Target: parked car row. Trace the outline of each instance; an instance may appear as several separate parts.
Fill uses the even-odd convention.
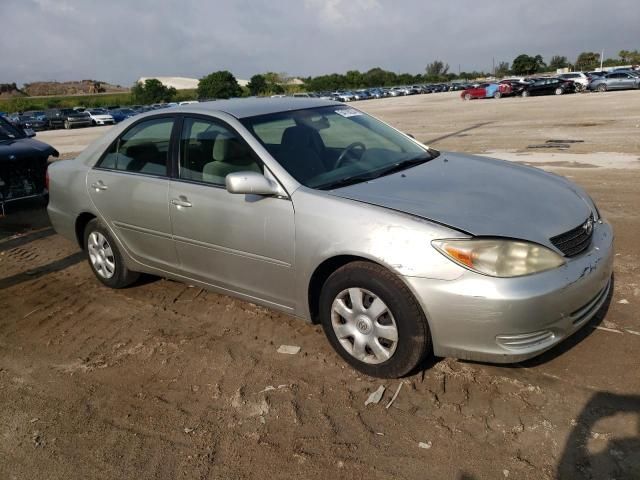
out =
[[[640,72],[633,70],[622,69],[611,72],[573,72],[561,74],[553,77],[529,77],[509,78],[496,82],[491,82],[472,85],[461,92],[461,99],[468,100],[482,98],[500,98],[506,96],[518,96],[527,97],[537,95],[560,95],[580,92],[585,90],[603,92],[608,90],[625,89],[640,89]]]
[[[344,102],[402,96],[421,94],[426,94],[462,90],[470,86],[469,84],[461,83],[451,83],[449,84],[425,84],[405,86],[384,87],[380,87],[352,90],[342,90],[302,93],[293,94],[293,97],[316,98]],[[283,97],[286,95],[274,95],[274,97]]]
[[[7,120],[17,127],[39,131],[63,128],[68,129],[94,126],[113,125],[141,113],[197,102],[193,101],[147,105],[135,105],[128,107],[122,107],[118,105],[96,108],[77,107],[71,108],[54,108],[45,110],[17,112],[6,116]]]

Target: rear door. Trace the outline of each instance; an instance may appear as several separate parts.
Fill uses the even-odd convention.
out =
[[[132,257],[142,263],[158,268],[172,270],[178,265],[177,256],[171,235],[168,195],[169,182],[168,177],[168,161],[175,118],[171,116],[163,116],[142,120],[128,128],[110,147],[94,169],[90,170],[87,176],[87,187],[92,200],[98,211]]]
[[[174,237],[182,271],[188,276],[230,291],[262,300],[287,309],[293,307],[294,277],[294,213],[292,201],[288,197],[230,194],[225,187],[226,174],[241,171],[261,172],[269,175],[258,157],[235,131],[224,122],[207,117],[186,116],[183,121],[179,145],[179,159],[177,172],[169,187],[169,205]]]

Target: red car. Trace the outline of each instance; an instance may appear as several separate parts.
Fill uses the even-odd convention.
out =
[[[503,96],[512,94],[512,88],[510,84],[484,83],[476,87],[472,87],[464,90],[460,93],[463,100],[468,100],[480,98],[500,98]]]

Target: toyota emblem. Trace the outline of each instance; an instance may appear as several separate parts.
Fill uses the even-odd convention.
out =
[[[591,216],[585,223],[583,226],[584,232],[585,230],[586,235],[590,236],[592,234],[593,228],[593,219]]]

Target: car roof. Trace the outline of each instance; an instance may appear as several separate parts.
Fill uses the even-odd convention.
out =
[[[343,105],[343,103],[326,100],[303,97],[263,98],[249,98],[211,101],[194,104],[175,107],[175,111],[187,111],[197,113],[224,112],[239,119],[256,116],[275,113],[334,105],[336,106]]]

